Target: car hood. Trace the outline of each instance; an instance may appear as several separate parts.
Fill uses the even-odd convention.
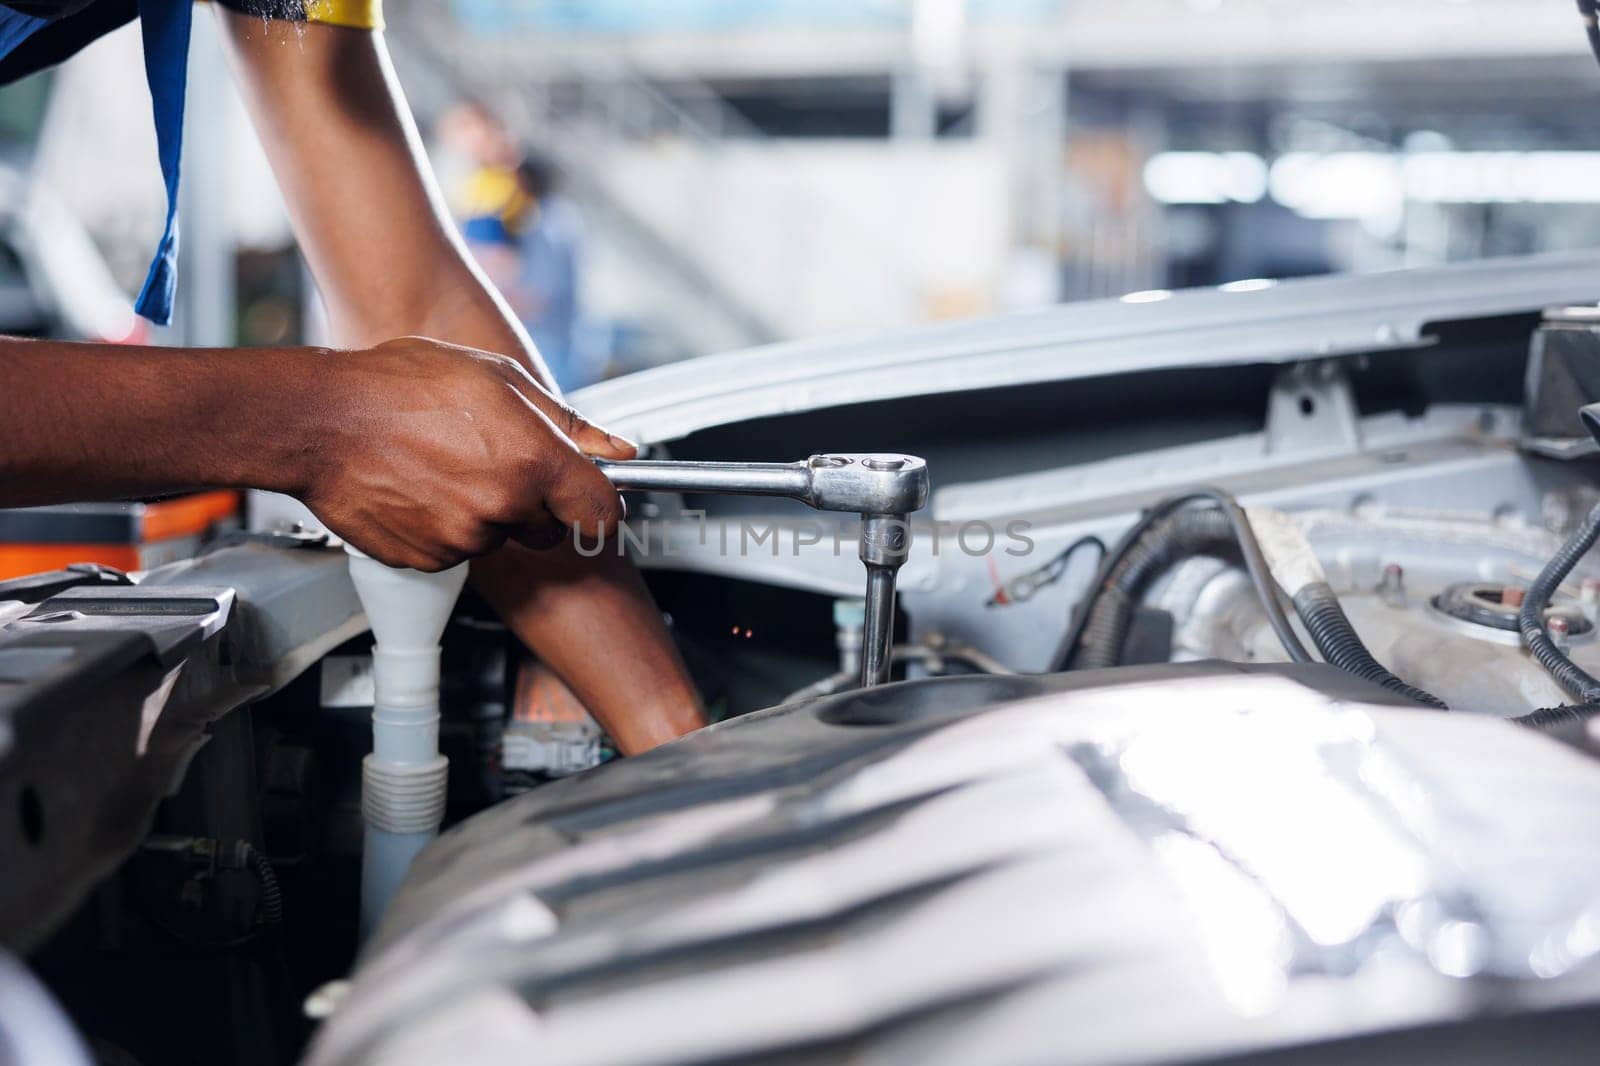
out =
[[[1484,260],[1442,267],[1276,282],[1266,280],[1175,292],[1158,291],[924,327],[782,343],[671,364],[578,390],[570,399],[585,415],[644,444],[671,441],[709,427],[871,401],[1177,367],[1290,362],[1316,356],[1403,350],[1430,343],[1430,327],[1441,322],[1541,311],[1550,306],[1591,300],[1600,276],[1600,253],[1586,252]]]

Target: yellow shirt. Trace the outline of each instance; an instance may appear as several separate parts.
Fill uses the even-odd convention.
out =
[[[308,21],[358,28],[380,30],[384,27],[382,12],[382,0],[305,0],[305,14]]]
[[[272,18],[308,21],[361,29],[383,30],[382,0],[303,0],[303,13],[292,10],[285,11],[283,4],[252,2],[248,0],[225,0],[225,6],[264,18]]]

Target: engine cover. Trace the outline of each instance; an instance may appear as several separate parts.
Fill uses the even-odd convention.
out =
[[[1445,1055],[1483,1037],[1473,1025],[1600,997],[1599,765],[1547,737],[1491,718],[1406,709],[1327,667],[1250,668],[1199,663],[1040,677],[958,678],[912,682],[757,713],[538,791],[472,818],[425,852],[312,1050],[316,1066],[511,1062],[636,1064],[695,1061],[1011,1062],[1160,1060],[1249,1053],[1431,1024],[1420,1054]],[[1571,1014],[1535,1018],[1552,1040]],[[1542,1041],[1524,1039],[1518,1055],[1536,1059]]]

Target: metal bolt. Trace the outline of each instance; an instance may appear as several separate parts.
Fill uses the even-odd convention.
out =
[[[1403,569],[1399,564],[1389,563],[1383,569],[1378,591],[1381,600],[1390,607],[1404,607],[1406,603],[1406,594]]]
[[[847,674],[859,674],[861,667],[861,651],[864,638],[865,604],[860,598],[838,599],[833,604],[833,619],[836,629],[836,645],[839,653],[840,671]]]
[[[878,471],[893,471],[901,469],[906,465],[906,460],[900,458],[875,456],[866,458],[863,463],[867,468]]]
[[[1559,615],[1548,617],[1547,624],[1547,631],[1552,641],[1558,648],[1565,650],[1569,644],[1570,632],[1570,625],[1568,619]]]
[[[1581,580],[1579,598],[1580,608],[1591,623],[1600,625],[1600,578],[1588,577]]]

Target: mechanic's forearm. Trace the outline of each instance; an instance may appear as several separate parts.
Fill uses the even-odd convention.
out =
[[[548,387],[553,386],[526,334],[470,258],[446,212],[380,34],[335,26],[270,24],[223,9],[225,36],[259,133],[288,202],[299,242],[317,280],[337,345],[360,347],[410,333],[442,339],[519,359]]]
[[[592,558],[580,557],[569,542],[549,551],[534,552],[512,543],[472,562],[471,581],[518,637],[556,671],[614,739],[623,754],[632,756],[705,725],[701,702],[649,592],[632,563],[609,549]],[[470,314],[434,319],[421,328],[435,336],[500,351],[513,340],[509,327],[494,315]]]
[[[510,543],[472,563],[471,580],[515,634],[564,680],[627,755],[637,754],[705,725],[701,702],[656,607],[632,563],[608,550],[591,559],[578,555],[569,542],[549,551],[535,552]],[[454,314],[446,307],[419,330],[458,343],[505,351],[515,335],[502,318],[481,313]]]
[[[314,349],[177,349],[0,338],[0,388],[6,424],[0,435],[0,506],[23,506],[83,500],[127,498],[204,487],[258,487],[293,493],[299,489],[320,434],[315,430],[327,407],[324,353]]]
[[[699,699],[659,614],[633,565],[609,549],[592,559],[578,556],[570,542],[550,551],[535,552],[511,544],[472,563],[472,584],[498,612],[509,627],[560,675],[626,754],[636,754],[705,725]]]
[[[552,392],[556,391],[525,332],[468,257],[442,203],[380,34],[321,24],[289,29],[224,11],[221,17],[247,102],[290,209],[297,237],[319,285],[337,344],[363,346],[409,332],[518,358]],[[700,724],[699,702],[643,584],[623,560],[590,563],[575,556],[507,548],[474,562],[475,579],[519,637],[554,667],[629,752],[641,750]]]

